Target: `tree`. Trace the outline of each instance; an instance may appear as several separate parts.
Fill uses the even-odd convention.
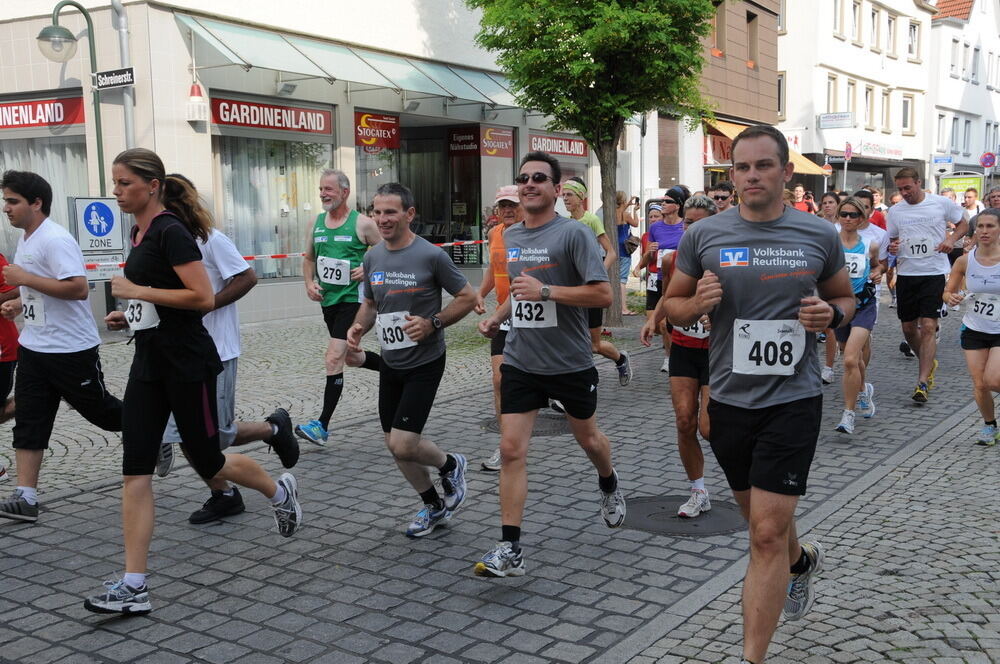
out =
[[[703,61],[701,39],[709,33],[717,2],[709,0],[483,0],[465,0],[470,7],[482,10],[481,29],[475,39],[480,46],[496,53],[498,63],[511,82],[520,106],[537,110],[553,119],[549,128],[576,130],[592,147],[600,163],[604,224],[613,246],[617,246],[615,219],[617,147],[627,119],[660,108],[676,117],[699,118],[709,112],[698,85]],[[608,322],[620,324],[620,290],[615,286]],[[617,270],[609,276],[613,284],[618,284]]]

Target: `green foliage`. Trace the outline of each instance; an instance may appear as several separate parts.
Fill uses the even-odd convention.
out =
[[[712,0],[465,0],[469,6],[483,11],[477,44],[498,54],[498,63],[512,83],[519,104],[553,117],[556,126],[575,130],[594,146],[617,139],[627,118],[658,108],[670,108],[676,115],[699,117],[709,111],[698,86],[704,48],[700,40],[709,33],[715,6]]]

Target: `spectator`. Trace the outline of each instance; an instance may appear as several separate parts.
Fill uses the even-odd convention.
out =
[[[621,309],[622,315],[634,315],[627,305],[626,294],[626,287],[631,267],[631,252],[626,246],[626,242],[631,234],[631,228],[639,226],[638,212],[639,198],[635,197],[627,199],[624,191],[616,191],[616,222],[617,228],[619,276],[621,295]]]

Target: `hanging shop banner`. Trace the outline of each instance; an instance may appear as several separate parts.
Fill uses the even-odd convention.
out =
[[[385,149],[396,149],[400,148],[399,116],[361,112],[355,111],[355,145],[364,148],[366,152],[376,154]]]
[[[485,156],[507,158],[513,158],[514,154],[514,136],[512,128],[488,127],[480,127],[480,155]]]
[[[471,125],[467,127],[453,128],[449,129],[448,139],[449,153],[450,156],[479,155],[479,128]]]
[[[69,125],[85,123],[83,97],[59,98],[58,99],[36,100],[0,104],[0,129],[15,129],[31,127]]]
[[[212,123],[219,125],[224,125],[330,135],[332,131],[332,111],[300,107],[276,105],[212,97],[211,102]]]
[[[530,151],[543,151],[554,155],[558,155],[576,157],[587,157],[589,153],[589,149],[587,143],[582,139],[565,137],[550,135],[530,134],[529,139]]]

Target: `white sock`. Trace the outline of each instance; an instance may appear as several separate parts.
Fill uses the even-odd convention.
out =
[[[126,585],[134,589],[139,589],[145,586],[146,574],[142,573],[128,573],[126,572],[123,577],[123,580]]]
[[[276,483],[276,491],[273,497],[269,498],[272,505],[278,505],[284,502],[287,497],[287,493],[283,485],[279,483]]]
[[[277,435],[278,431],[278,426],[272,423],[271,425],[272,431],[272,437]]]
[[[702,477],[695,480],[691,481],[691,489],[696,490],[705,491],[704,477]]]
[[[227,490],[222,491],[222,495],[226,496],[227,497],[232,497],[234,494],[234,489],[231,485]]]
[[[17,490],[21,491],[23,498],[31,505],[36,505],[38,501],[37,500],[37,490],[35,487],[17,486]]]

